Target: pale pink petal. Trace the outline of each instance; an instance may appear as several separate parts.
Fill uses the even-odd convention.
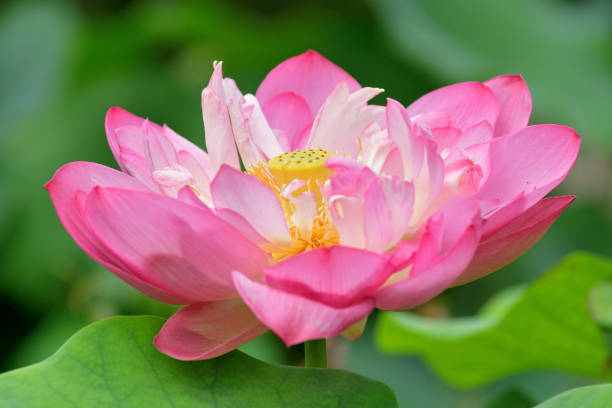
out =
[[[289,293],[254,282],[238,272],[234,272],[233,277],[235,286],[240,295],[260,321],[273,331],[289,346],[314,339],[335,337],[352,324],[370,314],[374,306],[374,300],[368,299],[345,308],[335,308],[298,295]]]
[[[488,121],[491,125],[495,124],[499,111],[499,105],[495,94],[486,86],[478,82],[465,82],[444,87],[431,92],[418,99],[407,108],[407,112],[410,117],[431,112],[444,112],[450,114],[452,121],[452,126],[459,129],[464,130],[471,126],[484,120]]]
[[[411,220],[414,201],[414,188],[412,184],[394,176],[381,176],[372,184],[364,195],[364,225],[366,242],[365,248],[371,251],[382,252],[396,245],[405,233]]]
[[[267,329],[253,314],[240,298],[213,302],[192,304],[180,310],[170,317],[154,340],[155,346],[162,352],[176,359],[188,361],[210,359],[229,352],[264,333]]]
[[[388,131],[390,139],[393,140],[399,151],[404,171],[404,179],[411,181],[415,179],[421,170],[424,160],[424,142],[412,131],[409,119],[406,114],[402,105],[398,102],[388,98],[387,103],[386,114]]]
[[[270,71],[257,90],[256,97],[264,107],[276,95],[286,92],[292,92],[302,97],[307,103],[312,114],[316,114],[328,96],[340,82],[345,82],[351,92],[357,91],[361,86],[353,78],[342,69],[325,58],[317,52],[311,50],[283,62]]]
[[[206,145],[210,160],[211,165],[213,172],[218,171],[222,164],[227,164],[235,168],[240,168],[240,165],[236,148],[224,90],[222,74],[222,66],[220,62],[214,65],[214,70],[208,85],[202,92],[202,109],[205,129]]]
[[[435,208],[431,208],[431,203],[434,202],[438,195],[442,190],[444,183],[445,170],[443,160],[437,152],[435,143],[431,141],[425,141],[424,145],[425,157],[423,164],[417,176],[414,180],[414,193],[415,199],[411,223],[415,223],[419,220],[429,215]]]
[[[481,236],[481,221],[479,215],[479,207],[475,200],[469,197],[455,197],[443,205],[438,212],[430,218],[424,235],[421,239],[418,250],[414,253],[414,244],[399,248],[402,253],[398,262],[398,256],[393,256],[392,261],[398,266],[408,258],[413,263],[406,277],[403,271],[398,272],[399,278],[392,274],[388,282],[379,289],[376,295],[378,308],[389,310],[405,310],[416,306],[428,300],[437,295],[453,283],[471,261]]]
[[[482,277],[494,271],[511,262],[520,256],[533,246],[546,232],[558,217],[573,200],[575,196],[544,198],[520,216],[515,219],[496,233],[480,243],[472,261],[468,267],[453,284],[455,285],[464,284]]]
[[[495,93],[500,107],[500,112],[495,127],[495,136],[502,136],[519,130],[527,126],[532,108],[532,104],[531,95],[526,83],[521,75],[502,75],[491,79],[483,83],[487,86]]]
[[[177,295],[135,275],[120,262],[100,241],[91,230],[84,217],[82,209],[86,195],[96,186],[115,187],[137,191],[149,191],[146,187],[134,178],[116,170],[95,163],[81,162],[74,162],[62,166],[45,186],[49,193],[61,222],[66,230],[83,250],[96,261],[126,282],[147,295],[162,302],[174,304],[184,304],[189,302],[187,298]]]
[[[330,217],[339,234],[339,244],[359,248],[365,248],[364,205],[362,199],[354,197],[342,195],[334,195],[328,201],[328,206],[330,213]]]
[[[244,96],[244,104],[242,108],[251,138],[255,144],[264,154],[266,161],[285,152],[279,143],[266,118],[256,98],[250,94]]]
[[[264,280],[270,287],[301,296],[338,308],[343,308],[359,302],[367,298],[394,272],[393,265],[388,261],[387,256],[350,247],[333,246],[326,248],[319,248],[290,258],[274,266],[265,268]]]
[[[258,233],[273,243],[282,243],[291,241],[291,238],[285,215],[277,196],[268,186],[253,176],[223,165],[211,185],[212,198],[216,209],[230,209],[235,211],[246,219]]]
[[[288,142],[288,151],[299,149],[300,137],[306,128],[312,124],[313,120],[313,116],[305,100],[300,96],[292,92],[283,92],[269,99],[263,107],[263,111],[271,127],[285,132]]]
[[[497,200],[503,208],[522,194],[520,208],[516,212],[520,213],[537,202],[563,180],[575,161],[577,156],[580,144],[580,138],[573,129],[564,126],[554,125],[538,125],[527,127],[515,133],[493,139],[490,144],[491,171],[486,183],[480,191],[477,198],[484,201]],[[488,219],[492,213],[485,215]]]
[[[88,222],[101,243],[135,275],[145,280],[189,299],[191,303],[227,299],[235,296],[230,274],[232,269],[240,268],[244,273],[256,278],[260,276],[262,266],[267,264],[267,256],[263,251],[234,228],[216,216],[207,207],[198,207],[168,197],[142,192],[97,187],[89,194],[85,207]]]
[[[333,91],[326,100],[314,120],[309,140],[307,144],[307,148],[322,148],[340,154],[346,154],[354,158],[358,156],[360,139],[369,126],[376,123],[376,120],[380,113],[378,107],[367,105],[367,101],[380,93],[382,89],[364,87],[350,94],[350,87],[342,81]]]

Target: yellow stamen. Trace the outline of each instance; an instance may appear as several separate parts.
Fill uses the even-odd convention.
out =
[[[325,160],[334,154],[321,149],[292,151],[275,157],[267,163],[261,162],[247,171],[259,179],[275,192],[283,207],[291,231],[292,241],[287,245],[264,245],[263,247],[274,259],[279,261],[300,253],[317,248],[335,245],[339,243],[339,236],[335,227],[329,218],[326,204],[323,199],[319,187],[331,176],[332,171],[325,166]],[[292,193],[295,198],[305,191],[313,192],[317,198],[318,206],[317,214],[313,220],[311,234],[307,237],[303,236],[293,223],[291,217],[295,210],[293,203],[289,200],[281,196],[282,189],[296,179],[304,181],[305,185]]]

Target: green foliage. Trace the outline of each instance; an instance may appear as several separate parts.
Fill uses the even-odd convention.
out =
[[[441,320],[432,320],[408,313],[384,313],[379,319],[376,331],[376,341],[383,351],[393,353],[416,353],[422,355],[442,378],[451,384],[461,387],[475,387],[512,374],[535,369],[551,369],[595,377],[601,376],[606,368],[609,352],[603,334],[590,316],[587,306],[587,298],[589,291],[596,283],[612,279],[612,262],[592,255],[576,254],[569,257],[527,289],[516,289],[499,295],[490,301],[476,317]]]
[[[536,406],[535,408],[609,408],[612,400],[612,385],[608,384],[603,384],[591,386],[583,387],[567,391],[543,403]]]
[[[197,362],[183,362],[171,359],[157,351],[152,344],[152,339],[165,321],[159,317],[116,317],[93,324],[75,334],[56,354],[41,363],[0,375],[0,407],[32,408],[117,406],[126,407],[254,407],[396,407],[395,397],[387,386],[345,371],[309,369],[271,365],[257,360],[237,351],[215,359]]]

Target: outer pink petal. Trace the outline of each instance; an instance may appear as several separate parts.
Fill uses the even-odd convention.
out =
[[[216,63],[209,83],[202,93],[202,109],[204,122],[206,141],[206,145],[213,171],[215,172],[220,168],[222,164],[227,164],[235,168],[240,168],[240,166],[233,133],[224,90],[221,63]]]
[[[371,313],[374,306],[374,301],[369,299],[345,308],[336,308],[296,295],[266,286],[252,281],[238,272],[234,272],[233,277],[236,288],[243,299],[261,322],[273,331],[289,346],[313,339],[335,337],[348,327]]]
[[[410,117],[431,112],[444,112],[450,114],[452,119],[452,126],[459,129],[464,130],[471,126],[484,120],[488,121],[491,125],[495,124],[499,111],[499,105],[495,94],[486,86],[478,82],[465,82],[444,87],[431,92],[420,98],[409,106],[408,105],[407,111]]]
[[[313,120],[313,115],[305,100],[300,96],[292,92],[285,92],[270,98],[262,109],[271,127],[276,130],[281,130],[285,132],[287,140],[287,151],[299,149],[303,147],[298,145],[301,143],[300,137],[306,128],[312,124]]]
[[[573,129],[564,126],[554,125],[537,125],[524,128],[515,133],[493,139],[490,144],[491,171],[487,181],[476,197],[483,202],[495,200],[502,207],[510,203],[521,195],[525,196],[520,200],[520,208],[515,212],[520,213],[533,205],[555,187],[563,180],[575,161],[579,150],[580,138]],[[492,214],[485,214],[486,219]],[[504,225],[500,223],[499,227]]]
[[[265,268],[264,280],[267,284],[276,289],[306,297],[337,308],[347,307],[365,299],[383,283],[394,270],[392,264],[387,260],[387,256],[354,248],[339,246],[334,246],[327,248],[320,248],[290,258],[274,266]]]
[[[97,237],[113,255],[135,275],[146,281],[184,296],[192,303],[226,299],[237,296],[231,281],[231,270],[239,268],[252,277],[260,276],[262,267],[267,264],[267,255],[233,227],[213,214],[208,208],[195,206],[167,197],[148,193],[106,188],[96,188],[89,194],[85,207],[88,221]]]
[[[286,60],[273,69],[266,77],[257,90],[256,97],[264,107],[276,95],[286,92],[292,92],[302,97],[308,104],[310,111],[313,115],[317,113],[327,97],[340,82],[345,82],[351,92],[357,91],[360,87],[359,83],[342,69],[325,58],[317,52],[311,50]]]
[[[280,203],[274,192],[262,182],[253,176],[243,173],[228,166],[222,166],[211,185],[211,192],[216,209],[231,209],[244,217],[258,233],[272,242],[289,242],[291,238],[284,213]]]
[[[472,261],[468,267],[453,284],[456,285],[464,284],[482,277],[494,271],[511,262],[520,256],[533,246],[546,232],[558,217],[573,200],[574,196],[544,198],[526,212],[489,238],[480,243]]]
[[[135,275],[123,266],[99,240],[91,230],[85,219],[82,211],[83,199],[95,186],[116,187],[136,191],[149,191],[146,187],[134,178],[116,170],[95,163],[81,162],[74,162],[65,165],[58,170],[46,186],[62,224],[78,245],[91,257],[126,282],[147,295],[162,302],[174,304],[183,304],[188,303],[188,299],[170,292]]]
[[[210,359],[231,351],[264,333],[267,329],[254,315],[241,299],[230,299],[213,302],[192,304],[176,312],[164,325],[154,340],[155,346],[162,352],[176,359],[188,361]]]
[[[383,286],[376,294],[376,306],[381,309],[392,310],[405,310],[416,306],[434,297],[451,285],[469,263],[473,256],[481,236],[480,227],[479,209],[477,203],[469,197],[455,197],[447,202],[439,211],[430,218],[427,228],[417,252],[409,256],[414,257],[412,267],[407,278]],[[410,252],[415,249],[410,245],[406,249],[400,246],[400,250]]]
[[[532,108],[531,94],[522,76],[523,75],[502,75],[488,80],[484,84],[494,91],[500,106],[500,112],[495,127],[495,136],[502,136],[519,130],[527,126]]]

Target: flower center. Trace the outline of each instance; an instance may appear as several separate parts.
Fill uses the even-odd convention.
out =
[[[330,220],[320,190],[320,186],[331,177],[332,171],[325,166],[325,161],[334,153],[321,149],[311,149],[288,152],[272,158],[268,163],[261,162],[249,169],[249,173],[260,179],[276,193],[285,212],[292,236],[292,241],[289,245],[273,246],[264,249],[271,253],[274,259],[279,260],[316,248],[338,244],[339,240],[338,232]],[[310,198],[298,197],[305,192],[314,194],[316,203]],[[303,182],[294,186],[297,179]]]

